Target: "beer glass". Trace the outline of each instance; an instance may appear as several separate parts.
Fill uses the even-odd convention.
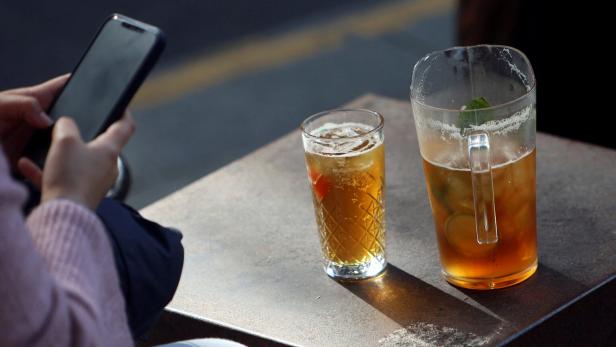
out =
[[[385,252],[385,188],[383,130],[384,121],[382,116],[374,111],[359,109],[337,109],[316,114],[306,119],[301,126],[306,165],[311,188],[317,225],[325,263],[325,272],[333,278],[354,279],[362,279],[378,275],[386,267]]]

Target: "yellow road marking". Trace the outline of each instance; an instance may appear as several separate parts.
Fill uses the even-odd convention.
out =
[[[132,107],[140,108],[147,107],[172,100],[196,89],[211,86],[245,73],[272,67],[312,55],[322,50],[334,47],[342,43],[345,37],[351,34],[370,37],[397,30],[426,17],[452,9],[456,0],[416,0],[412,1],[381,5],[366,12],[343,17],[328,23],[272,37],[243,40],[215,52],[198,57],[176,68],[173,68],[151,77],[141,88],[131,104]]]

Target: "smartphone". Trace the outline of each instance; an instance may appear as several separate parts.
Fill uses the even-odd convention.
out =
[[[157,61],[165,45],[165,37],[162,31],[156,27],[119,14],[112,14],[101,26],[63,88],[46,113],[54,120],[62,116],[68,116],[74,119],[85,141],[89,141],[105,130],[115,121],[120,118],[132,98]],[[51,142],[51,128],[34,132],[24,151],[24,155],[32,160],[42,168]]]

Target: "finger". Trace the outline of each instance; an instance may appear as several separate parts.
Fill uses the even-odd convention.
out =
[[[37,99],[31,96],[21,95],[5,94],[0,96],[0,109],[2,109],[2,120],[24,121],[34,127],[41,128],[49,126],[52,124],[51,119],[46,115]]]
[[[79,130],[74,120],[68,117],[61,117],[56,123],[53,130],[52,137],[52,143],[57,142],[68,140],[74,140],[83,141]]]
[[[57,96],[67,81],[71,74],[64,74],[40,84],[33,86],[14,89],[6,91],[3,93],[30,96],[36,98],[43,109],[48,109],[53,101]]]
[[[2,140],[5,144],[3,149],[7,157],[12,168],[17,168],[17,163],[22,154],[25,147],[31,137],[32,133],[34,129],[27,124],[22,122],[22,123],[12,128],[8,133],[4,134]]]
[[[97,148],[106,148],[112,151],[114,155],[119,154],[121,150],[129,140],[135,130],[135,124],[130,113],[126,112],[122,118],[111,125],[106,131],[101,134],[90,143],[90,146]]]
[[[36,187],[40,190],[42,186],[42,182],[43,176],[42,170],[33,162],[29,158],[23,157],[19,159],[17,166],[19,170],[23,176],[27,179]]]

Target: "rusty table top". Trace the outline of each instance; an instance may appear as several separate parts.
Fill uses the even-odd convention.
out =
[[[183,232],[186,255],[183,276],[170,308],[225,325],[232,326],[294,345],[309,346],[363,346],[496,345],[549,316],[616,273],[616,184],[616,151],[542,134],[537,135],[537,216],[540,266],[536,274],[524,283],[505,289],[483,292],[460,289],[447,284],[441,276],[432,219],[424,183],[421,160],[409,103],[368,95],[354,101],[352,105],[376,110],[385,117],[387,197],[387,250],[389,265],[386,274],[379,279],[345,283],[332,280],[324,273],[299,131],[294,132],[232,163],[142,210],[144,215],[165,225],[177,227]]]

